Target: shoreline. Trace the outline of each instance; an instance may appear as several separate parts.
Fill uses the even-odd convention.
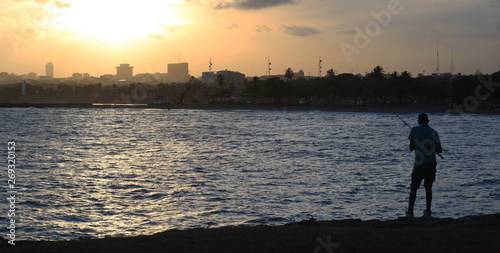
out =
[[[500,213],[486,215],[466,216],[458,219],[446,218],[418,218],[414,219],[402,218],[387,221],[350,219],[326,221],[317,221],[313,218],[299,222],[278,226],[259,225],[255,226],[211,228],[199,228],[184,230],[171,230],[145,236],[121,237],[94,239],[82,238],[73,240],[57,241],[16,241],[16,246],[12,246],[0,239],[0,249],[4,252],[139,252],[496,252],[500,246]]]
[[[111,104],[89,103],[0,103],[0,108],[27,108],[31,107],[38,108],[123,108],[146,109],[165,109],[169,110],[173,109],[204,110],[253,110],[276,111],[311,111],[342,112],[391,113],[418,113],[422,112],[431,113],[454,114],[484,114],[499,115],[500,111],[479,109],[474,111],[469,111],[465,110],[459,111],[454,111],[452,107],[440,105],[416,105],[412,106],[406,105],[401,106],[391,105],[368,105],[364,106],[334,105],[302,105],[248,104],[186,104],[164,105],[140,104]]]

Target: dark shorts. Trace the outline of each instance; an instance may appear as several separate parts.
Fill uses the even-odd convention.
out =
[[[427,188],[431,188],[434,181],[435,181],[436,171],[436,164],[423,164],[421,165],[415,165],[412,173],[411,188],[418,189],[420,186],[422,180],[424,180],[424,187]]]

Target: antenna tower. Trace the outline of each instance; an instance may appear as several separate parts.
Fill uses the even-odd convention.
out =
[[[212,62],[210,57],[209,66],[209,71],[212,71]]]
[[[269,56],[268,57],[268,74],[270,77],[271,73],[271,64]]]
[[[321,77],[322,69],[321,62],[322,64],[321,56],[319,56],[318,71],[318,77]]]
[[[454,68],[453,53],[453,48],[451,48],[451,72],[452,76],[454,72]]]
[[[441,74],[440,73],[439,68],[439,44],[437,44],[437,69],[436,67],[437,75]]]

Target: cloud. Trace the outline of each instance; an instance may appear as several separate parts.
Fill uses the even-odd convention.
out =
[[[20,0],[12,0],[12,2],[22,2],[20,3],[27,2],[32,2],[36,4],[43,5],[53,5],[57,7],[58,8],[68,8],[72,6],[67,2],[59,0]]]
[[[263,26],[257,25],[256,26],[255,31],[260,33],[261,32],[271,32],[272,30],[272,28],[271,28],[266,25],[261,25]]]
[[[86,33],[77,31],[76,30],[68,29],[62,28],[64,29],[59,29],[56,31],[55,32],[55,36],[60,39],[68,41],[80,41],[86,39],[87,35]]]
[[[235,1],[229,3],[227,2],[219,2],[215,8],[216,9],[231,9],[250,10],[254,10],[261,9],[278,6],[280,5],[291,4],[295,1],[293,0],[233,0]]]
[[[168,39],[167,38],[167,36],[163,34],[148,34],[147,37],[147,39],[152,40],[156,40],[160,41]]]
[[[63,8],[70,8],[71,6],[72,5],[66,2],[57,0],[54,4],[55,4],[55,6],[62,9]]]
[[[158,24],[159,28],[160,26],[161,28],[164,32],[174,32],[180,27],[178,26],[168,25],[162,24]]]
[[[321,30],[314,28],[305,26],[301,26],[289,25],[290,26],[285,25],[281,25],[280,29],[283,33],[288,34],[295,36],[310,36],[315,35],[321,33]]]
[[[230,30],[235,30],[239,28],[240,28],[244,27],[240,25],[235,23],[233,23],[227,28]]]
[[[49,0],[34,0],[35,3],[38,3],[44,5],[48,3],[49,2],[51,1]]]
[[[352,29],[348,30],[344,30],[336,32],[336,34],[345,35],[349,35],[356,34],[356,31]]]
[[[162,24],[158,24],[159,30],[157,33],[152,33],[147,35],[147,39],[150,40],[154,40],[158,41],[167,40],[169,37],[169,33],[172,33],[176,31],[179,27],[180,26],[175,26]]]
[[[500,22],[499,20],[496,24],[496,31],[500,33]]]

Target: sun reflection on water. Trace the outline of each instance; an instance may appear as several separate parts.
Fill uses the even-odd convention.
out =
[[[14,137],[21,148],[19,155],[24,170],[19,180],[21,225],[26,232],[22,239],[53,239],[151,234],[165,230],[212,226],[270,224],[280,224],[314,217],[322,220],[343,218],[392,219],[403,214],[406,205],[412,156],[407,151],[408,129],[399,125],[399,121],[390,114],[372,114],[305,112],[160,110],[122,109],[60,109],[29,109],[8,111],[18,122],[7,122],[1,131],[9,131],[21,125]],[[435,204],[437,212],[458,216],[498,210],[500,192],[498,181],[500,177],[496,165],[499,150],[492,148],[500,139],[490,134],[499,127],[498,118],[485,116],[465,116],[460,122],[485,124],[475,128],[478,132],[456,123],[457,119],[447,115],[433,115],[435,126],[442,136],[447,159],[439,165]],[[483,153],[480,160],[468,159],[467,152]],[[473,149],[460,143],[482,143]],[[410,119],[415,115],[401,115]],[[460,141],[452,135],[461,135]]]

